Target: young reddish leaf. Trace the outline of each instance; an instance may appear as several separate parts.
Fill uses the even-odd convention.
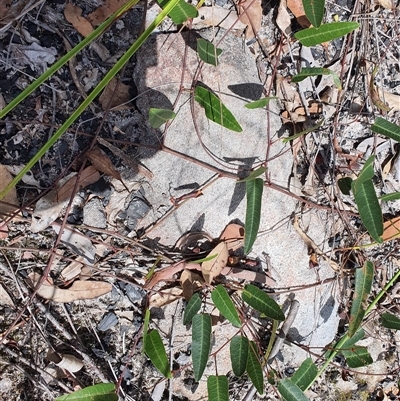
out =
[[[228,380],[226,376],[209,376],[207,379],[207,385],[208,399],[214,401],[229,401],[229,395]]]
[[[185,325],[187,325],[191,323],[193,318],[199,311],[201,307],[201,299],[198,293],[195,293],[190,300],[187,305],[184,312],[183,323]]]
[[[253,245],[257,237],[261,216],[261,207],[263,188],[264,184],[262,178],[255,178],[257,179],[246,181],[246,196],[247,202],[246,206],[245,229],[245,234],[244,253],[247,254],[250,252]]]
[[[231,322],[234,326],[239,327],[241,326],[241,321],[239,317],[236,309],[231,299],[226,290],[222,285],[218,285],[211,293],[211,298],[217,308],[225,318]]]
[[[201,270],[204,278],[207,283],[211,284],[214,278],[219,275],[226,265],[228,260],[228,250],[227,246],[225,242],[221,242],[210,252],[210,256],[217,255],[215,258],[206,261],[201,264]]]
[[[256,344],[251,341],[248,348],[248,355],[246,367],[247,372],[253,384],[257,390],[259,394],[263,394],[264,388],[263,371],[256,351],[257,349]]]
[[[209,314],[201,314],[199,315],[195,315],[192,320],[192,356],[194,375],[196,381],[198,382],[201,378],[208,361],[208,359],[211,347],[211,318]]]
[[[197,39],[197,51],[199,55],[200,59],[206,63],[216,66],[217,66],[218,62],[218,56],[222,53],[222,49],[217,48],[210,42],[206,40],[201,38],[202,39]]]
[[[387,328],[389,329],[400,330],[400,319],[396,316],[392,314],[388,313],[383,313],[381,319],[382,317],[382,325]]]
[[[57,398],[56,397],[56,401],[111,401],[118,401],[118,396],[115,392],[115,383],[101,383],[73,392],[74,393],[64,395]]]
[[[247,362],[249,350],[249,341],[246,337],[240,336],[236,336],[231,339],[230,345],[230,354],[232,369],[235,375],[239,377],[246,371]]]
[[[308,399],[300,388],[294,383],[289,379],[281,379],[278,385],[278,390],[279,392],[286,401],[309,401]]]
[[[297,385],[300,389],[304,391],[314,380],[318,374],[318,368],[313,362],[311,358],[308,358],[303,361],[301,365],[290,379],[293,383]]]
[[[153,330],[146,334],[146,339],[144,343],[144,351],[150,359],[153,364],[160,372],[163,376],[167,378],[171,378],[172,376],[169,365],[167,354],[159,332],[157,330]]]
[[[351,338],[356,332],[360,326],[365,314],[364,303],[368,297],[371,290],[374,271],[374,266],[372,262],[366,261],[362,268],[356,269],[355,282],[355,289],[350,315],[350,319],[348,332],[348,336]]]

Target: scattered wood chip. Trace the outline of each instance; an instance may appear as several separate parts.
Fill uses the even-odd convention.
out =
[[[103,110],[107,110],[111,109],[116,110],[131,109],[129,102],[131,98],[130,93],[130,86],[122,83],[118,79],[114,77],[106,87],[100,96],[99,100],[102,106]]]
[[[67,3],[67,4],[64,10],[64,15],[67,21],[70,22],[73,26],[82,36],[87,37],[94,30],[92,25],[87,19],[82,16],[82,9],[79,7],[71,3]]]
[[[211,284],[214,278],[219,275],[227,264],[229,254],[228,253],[228,248],[226,242],[221,242],[209,253],[209,257],[210,256],[216,255],[216,257],[210,260],[206,261],[201,264],[201,270],[204,278],[207,283]]]
[[[10,216],[19,208],[19,204],[15,187],[13,187],[0,201],[0,218],[6,218]],[[7,186],[13,179],[12,175],[9,172],[5,166],[0,164],[0,192],[4,190]],[[8,203],[11,205],[6,205],[3,201]]]

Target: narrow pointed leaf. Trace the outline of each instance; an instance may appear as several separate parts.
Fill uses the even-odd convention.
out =
[[[300,388],[294,383],[289,379],[283,379],[279,382],[278,386],[278,390],[279,392],[285,400],[286,401],[309,401],[308,399]]]
[[[208,399],[214,401],[229,401],[229,395],[228,380],[226,376],[209,376],[207,379],[207,385]]]
[[[313,27],[302,30],[298,32],[294,35],[303,45],[308,47],[313,46],[339,38],[353,31],[359,27],[359,23],[355,22],[333,22],[331,23],[324,24],[317,28]]]
[[[195,380],[198,381],[200,380],[202,376],[207,363],[210,351],[211,341],[211,318],[209,314],[201,314],[199,315],[195,315],[192,320],[192,357]]]
[[[372,262],[366,261],[362,268],[356,269],[355,282],[355,288],[350,315],[350,319],[348,332],[348,336],[351,338],[356,332],[360,326],[365,314],[364,304],[369,295],[371,290],[374,271],[374,266]]]
[[[255,109],[262,108],[269,104],[270,100],[277,99],[279,98],[277,97],[266,97],[268,98],[263,98],[249,103],[245,104],[245,107],[249,109]]]
[[[380,200],[383,201],[392,201],[400,199],[400,192],[396,192],[392,193],[386,194],[380,197]]]
[[[257,179],[246,181],[246,197],[247,203],[246,207],[245,228],[244,253],[247,254],[250,252],[253,245],[257,237],[261,216],[261,207],[263,188],[264,184],[262,178],[255,178]]]
[[[56,397],[56,401],[118,401],[118,396],[115,392],[115,383],[100,383],[74,392],[70,394],[64,395],[57,398]]]
[[[195,99],[205,110],[206,117],[212,121],[226,128],[236,132],[242,132],[242,129],[236,119],[230,111],[224,105],[218,97],[211,92],[201,86],[197,86],[195,90]]]
[[[292,77],[291,81],[296,83],[302,81],[308,77],[316,76],[321,75],[331,75],[334,83],[340,91],[342,89],[340,79],[338,75],[333,71],[327,68],[312,67],[310,68],[302,68],[299,74],[296,75]]]
[[[286,320],[284,314],[278,304],[270,297],[263,291],[253,285],[250,284],[245,286],[245,288],[242,293],[242,297],[243,301],[265,315],[269,318],[280,321]]]
[[[398,142],[400,142],[400,126],[397,125],[380,117],[378,117],[375,121],[373,125],[371,126],[371,130],[377,133],[392,139]]]
[[[264,388],[264,384],[262,367],[257,354],[256,351],[257,348],[255,342],[250,342],[248,349],[248,355],[246,367],[247,372],[253,384],[257,390],[259,394],[263,394]]]
[[[323,18],[325,7],[325,0],[302,0],[304,10],[307,17],[313,26],[317,28],[320,27]]]
[[[230,345],[230,355],[231,359],[232,369],[235,375],[239,377],[246,371],[246,368],[249,350],[249,341],[246,337],[240,336],[236,336],[232,338]]]
[[[373,165],[375,157],[376,156],[372,155],[366,161],[359,175],[355,181],[356,188],[357,190],[357,186],[361,186],[365,181],[370,180],[373,178],[374,174],[374,170]]]
[[[150,310],[148,309],[146,309],[144,321],[143,328],[143,348],[142,352],[145,352],[146,343],[148,330],[149,323],[150,317]]]
[[[222,49],[217,48],[210,42],[204,39],[198,39],[197,42],[197,51],[201,60],[208,64],[212,65],[217,66],[218,62],[218,56],[222,53]]]
[[[163,376],[167,378],[171,378],[172,376],[169,366],[168,358],[166,352],[165,348],[160,335],[157,330],[153,330],[147,334],[145,344],[144,350],[146,354],[150,359],[153,364],[160,372]]]
[[[150,108],[149,113],[149,122],[152,128],[158,128],[169,120],[174,119],[176,115],[177,114],[172,111],[167,109],[164,109]]]
[[[345,350],[350,348],[359,341],[363,339],[365,336],[365,330],[360,327],[357,331],[352,337],[347,339],[342,345],[342,346],[341,350]]]
[[[264,173],[267,169],[266,167],[262,166],[261,166],[255,170],[247,177],[243,179],[237,181],[237,183],[244,182],[255,179],[256,178]]]
[[[342,353],[345,358],[347,363],[350,368],[356,368],[368,365],[374,362],[366,347],[358,346],[353,346],[351,349],[347,350],[343,350]]]
[[[183,323],[185,325],[187,325],[191,323],[193,318],[199,311],[201,307],[201,299],[198,293],[195,293],[191,298],[186,307],[184,312]]]
[[[178,25],[182,24],[190,18],[194,18],[198,16],[198,12],[196,8],[192,5],[187,3],[183,0],[180,0],[176,6],[170,11],[169,15],[174,23]],[[164,9],[169,2],[169,0],[161,0],[163,1],[158,1],[159,5]]]
[[[313,362],[311,358],[308,358],[303,361],[301,365],[290,379],[296,385],[303,391],[308,388],[308,387],[314,380],[318,374],[318,368]]]
[[[222,285],[218,285],[211,293],[211,298],[217,308],[225,318],[231,322],[234,326],[239,327],[241,326],[241,321],[238,314],[236,309],[229,295],[226,290]]]
[[[382,325],[387,328],[390,329],[400,330],[400,319],[394,315],[389,313],[385,313],[383,314],[382,315]]]

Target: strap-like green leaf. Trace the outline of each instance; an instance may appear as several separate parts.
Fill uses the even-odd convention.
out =
[[[208,360],[210,350],[211,342],[211,318],[209,314],[201,314],[199,315],[195,315],[192,320],[192,358],[195,380],[198,381],[200,380],[202,376]]]
[[[368,365],[374,362],[366,347],[358,346],[354,346],[350,348],[352,349],[344,350],[343,349],[342,353],[345,358],[347,363],[350,368],[356,368]]]
[[[311,358],[308,358],[303,361],[301,365],[290,379],[294,383],[303,391],[308,388],[308,387],[318,375],[318,368],[313,362]]]
[[[331,22],[333,23],[324,24],[317,28],[314,27],[305,29],[298,32],[294,35],[303,45],[308,47],[313,46],[339,38],[353,31],[359,27],[359,23],[353,22]]]
[[[246,367],[247,373],[259,394],[263,394],[264,388],[264,384],[262,367],[257,354],[256,351],[257,348],[255,342],[250,342],[248,349],[248,355]]]
[[[340,91],[342,88],[339,76],[333,71],[327,68],[309,67],[311,68],[302,68],[299,74],[296,75],[292,77],[291,81],[296,83],[300,82],[309,77],[321,75],[331,75],[334,83]]]
[[[263,291],[253,285],[249,284],[245,286],[245,288],[242,293],[242,298],[244,302],[251,306],[258,311],[264,314],[269,318],[280,321],[286,320],[284,314],[278,304],[270,297]]]
[[[261,216],[261,208],[263,188],[264,184],[262,179],[258,178],[252,180],[246,181],[246,195],[247,203],[246,207],[245,228],[244,253],[247,254],[250,252],[253,245],[257,237]]]
[[[283,379],[279,382],[278,386],[278,390],[279,392],[285,400],[286,401],[309,401],[308,399],[299,387],[289,379]]]
[[[205,110],[206,117],[212,121],[224,127],[236,132],[242,132],[242,128],[233,115],[226,107],[216,95],[201,86],[197,86],[195,90],[195,99]]]
[[[400,199],[400,192],[396,192],[392,193],[386,194],[380,197],[380,200],[383,201],[392,201]]]
[[[74,392],[70,394],[64,395],[57,398],[56,397],[56,401],[118,401],[118,396],[115,392],[115,383],[100,383]]]
[[[239,377],[246,371],[246,368],[249,350],[249,341],[246,337],[240,336],[236,336],[231,339],[230,345],[230,355],[231,359],[232,369],[235,375]]]
[[[321,24],[323,18],[325,6],[325,0],[302,0],[304,10],[306,15],[308,19],[314,27],[318,28]]]
[[[149,113],[149,121],[150,125],[154,128],[158,128],[169,120],[174,119],[176,115],[177,114],[172,111],[167,109],[164,109],[150,108]]]
[[[195,18],[199,15],[197,9],[193,5],[189,4],[183,0],[180,0],[176,6],[170,11],[169,15],[174,23],[178,25],[182,24],[190,18]],[[158,0],[159,5],[164,9],[169,2],[169,0]]]
[[[400,142],[400,126],[397,125],[380,117],[378,117],[375,121],[373,125],[371,126],[371,130],[375,132],[395,140],[395,141]]]
[[[172,376],[169,366],[168,358],[166,352],[165,348],[160,335],[157,330],[153,330],[147,334],[145,343],[144,350],[146,354],[150,359],[153,364],[160,372],[163,376],[167,378],[171,378]]]
[[[222,49],[217,48],[210,42],[206,40],[201,38],[202,39],[197,39],[197,51],[199,55],[200,59],[206,63],[216,66],[217,66],[218,62],[218,56],[222,53]]]
[[[226,376],[209,376],[207,379],[207,383],[208,399],[214,401],[229,401],[228,380]]]
[[[193,318],[199,311],[201,307],[201,299],[198,293],[195,293],[191,298],[188,303],[186,307],[184,312],[183,323],[185,325],[187,325],[191,323]]]
[[[375,156],[373,155],[368,158],[363,167],[358,177],[355,181],[356,189],[357,191],[357,186],[359,186],[366,181],[372,179],[374,175],[374,171],[373,164]]]
[[[374,266],[372,262],[366,261],[362,268],[356,269],[355,282],[355,289],[350,315],[350,319],[348,332],[348,336],[351,338],[356,332],[360,326],[365,314],[364,303],[369,295],[371,290],[374,271]]]
[[[231,322],[234,326],[239,327],[241,326],[241,321],[239,317],[236,309],[231,299],[226,290],[222,285],[218,285],[211,293],[211,298],[217,308],[225,318]]]
[[[243,179],[237,181],[237,183],[244,182],[255,179],[256,178],[264,173],[267,169],[266,167],[262,166],[260,166],[260,167],[253,171],[252,172],[249,176]]]
[[[270,100],[277,99],[279,98],[277,97],[266,97],[268,98],[264,98],[245,104],[245,107],[249,109],[255,109],[262,108],[269,104]]]
[[[382,325],[387,328],[390,329],[400,330],[400,319],[394,315],[390,313],[383,313],[381,319],[382,317]]]

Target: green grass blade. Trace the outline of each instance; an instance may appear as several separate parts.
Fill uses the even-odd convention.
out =
[[[303,45],[308,47],[313,46],[339,38],[353,31],[359,27],[359,23],[355,22],[331,22],[333,23],[324,24],[317,28],[314,27],[305,29],[298,32],[294,35]]]
[[[245,104],[245,107],[249,109],[255,109],[262,108],[268,105],[270,101],[270,100],[277,99],[279,98],[277,97],[266,97],[268,98],[264,98]]]
[[[333,71],[327,68],[313,67],[309,67],[311,68],[302,68],[300,72],[296,75],[292,77],[291,81],[296,83],[300,82],[309,77],[321,75],[331,75],[334,83],[340,91],[342,88],[339,76]]]
[[[217,66],[218,62],[218,56],[222,53],[222,49],[217,48],[210,42],[206,40],[201,38],[202,39],[197,39],[197,51],[199,56],[201,60],[208,64],[212,65]]]
[[[358,346],[354,346],[349,350],[343,350],[342,353],[345,358],[347,363],[350,368],[357,368],[369,365],[369,364],[373,363],[373,360],[366,347]]]
[[[226,128],[236,132],[242,132],[242,128],[233,115],[226,107],[216,95],[201,86],[197,86],[195,90],[195,99],[205,110],[206,117],[210,120]]]
[[[266,293],[255,286],[248,283],[242,293],[242,298],[244,302],[251,306],[258,311],[262,313],[269,318],[280,321],[286,320],[284,314],[278,304],[270,297]]]
[[[189,4],[183,0],[179,0],[175,8],[168,14],[171,18],[174,23],[178,25],[182,24],[190,18],[195,18],[199,15],[197,9],[193,5]],[[158,2],[163,9],[165,8],[169,1],[170,0],[163,0]]]
[[[211,293],[211,298],[214,304],[224,317],[236,327],[241,327],[241,321],[238,314],[236,309],[229,295],[226,290],[222,285],[218,285]]]
[[[191,298],[188,303],[184,311],[183,324],[186,325],[191,323],[193,318],[199,311],[201,307],[201,299],[198,293],[195,293]]]
[[[304,10],[306,15],[308,19],[314,27],[318,28],[321,25],[324,14],[325,6],[325,0],[302,0]]]
[[[246,207],[245,228],[244,253],[247,254],[250,252],[253,245],[257,237],[261,216],[261,209],[263,188],[264,184],[262,179],[258,178],[252,180],[246,181],[246,195],[247,203]]]
[[[192,356],[194,375],[197,382],[201,379],[205,368],[207,364],[210,351],[211,343],[211,318],[209,314],[201,314],[199,315],[195,315],[192,320]]]
[[[169,365],[168,358],[165,348],[160,335],[157,330],[153,330],[147,334],[145,344],[144,350],[146,354],[150,359],[153,364],[160,372],[163,376],[167,378],[171,378],[172,376]]]
[[[389,329],[400,330],[400,319],[396,316],[390,313],[383,313],[381,317],[382,319],[382,325],[387,328]]]
[[[298,386],[289,379],[281,379],[278,385],[278,390],[279,392],[282,396],[285,401],[307,401],[309,400]]]
[[[262,367],[256,351],[256,345],[254,342],[250,342],[249,344],[247,361],[246,368],[248,375],[259,394],[263,394],[264,388],[264,384]]]
[[[136,52],[140,48],[150,35],[162,21],[179,0],[170,0],[168,4],[165,8],[136,41],[118,61],[75,111],[55,133],[49,140],[24,167],[16,176],[13,180],[0,194],[0,199],[12,188],[16,186],[16,185],[22,178],[45,154],[58,140],[79,117],[88,106],[100,93],[112,79],[123,67]]]
[[[301,365],[290,379],[296,385],[303,391],[309,386],[318,375],[318,371],[317,367],[313,362],[311,358],[308,358],[303,361]]]
[[[356,269],[355,282],[355,289],[350,315],[350,319],[348,332],[348,336],[351,338],[356,332],[359,328],[363,319],[365,314],[364,303],[368,297],[370,293],[372,287],[372,283],[374,271],[374,266],[372,262],[366,261],[362,268]]]
[[[246,337],[240,336],[236,336],[231,339],[230,345],[230,354],[232,369],[235,375],[239,377],[242,376],[246,369],[247,362],[249,350],[249,341]]]
[[[243,179],[237,181],[237,183],[244,182],[251,180],[253,180],[259,176],[266,172],[267,168],[263,166],[261,166],[255,170],[247,177]]]
[[[152,127],[157,129],[158,128],[169,120],[174,119],[176,115],[173,111],[166,109],[150,108],[149,113],[149,122],[151,126]]]
[[[57,398],[56,397],[56,401],[118,401],[118,396],[115,392],[115,383],[100,383],[74,392],[70,394],[64,395]]]
[[[208,399],[214,401],[229,401],[229,395],[228,380],[226,376],[209,376],[207,379],[207,385]]]
[[[371,128],[372,131],[382,135],[390,138],[398,142],[400,142],[400,126],[399,126],[388,121],[380,117],[378,117],[375,121]]]

